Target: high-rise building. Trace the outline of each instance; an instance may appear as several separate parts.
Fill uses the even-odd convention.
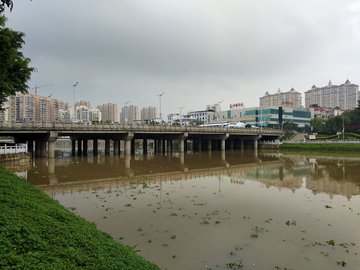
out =
[[[120,123],[132,123],[135,121],[139,121],[140,119],[139,114],[139,110],[137,106],[133,105],[128,105],[130,106],[124,106],[121,111],[120,116]]]
[[[157,118],[157,109],[156,107],[148,106],[150,107],[145,107],[142,109],[141,110],[141,121],[143,122],[147,122],[153,119]]]
[[[338,85],[333,85],[331,81],[329,81],[328,85],[320,88],[313,85],[311,89],[305,92],[305,107],[308,108],[312,105],[316,105],[315,104],[324,108],[333,108],[338,107],[344,110],[350,110],[356,108],[359,97],[359,85],[353,84],[348,80],[344,84]]]
[[[35,107],[36,114],[35,121],[42,121],[46,122],[50,121],[50,101],[49,97],[45,97],[37,95],[35,95],[36,106]]]
[[[68,110],[69,109],[69,105],[67,101],[66,103],[62,101],[59,101],[59,109],[62,110]]]
[[[101,120],[104,121],[109,121],[118,122],[118,109],[117,104],[110,103],[106,103],[108,104],[105,104],[97,106],[101,113]]]
[[[75,107],[82,106],[84,106],[90,109],[91,108],[91,104],[90,101],[86,101],[82,100],[80,102],[76,102],[75,105]]]
[[[56,99],[51,99],[50,102],[50,121],[56,121],[60,120],[60,111],[59,113],[60,107],[60,102]]]
[[[9,121],[24,120],[35,121],[36,119],[36,99],[34,94],[17,94],[17,95],[9,97]]]
[[[299,108],[301,105],[301,93],[298,92],[294,90],[294,88],[287,92],[281,92],[280,87],[277,92],[278,93],[272,94],[268,94],[270,93],[266,92],[264,97],[260,97],[260,107],[266,107],[271,106],[284,107]]]

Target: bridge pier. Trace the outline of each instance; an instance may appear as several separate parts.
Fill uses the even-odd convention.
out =
[[[208,139],[208,140],[207,144],[208,142],[207,149],[208,151],[212,151],[212,140],[210,139]]]
[[[85,139],[83,141],[83,156],[87,156],[88,154],[88,141],[89,140]]]
[[[168,155],[171,155],[172,151],[172,140],[168,139],[167,142],[167,151]]]
[[[244,141],[242,138],[240,141],[240,149],[243,150],[244,150]]]
[[[221,139],[221,151],[225,151],[225,140],[227,139]]]
[[[42,157],[46,157],[46,142],[45,140],[41,140],[40,143],[40,156]]]
[[[234,149],[234,140],[232,139],[231,138],[229,142],[230,142],[229,148],[231,149],[229,150],[232,150]]]
[[[200,139],[198,140],[197,141],[197,150],[200,152],[202,149],[202,140]]]
[[[78,153],[77,151],[78,156],[81,156],[82,154],[82,140],[79,138],[77,142],[78,146],[77,149],[78,147]]]
[[[93,141],[93,155],[94,157],[98,155],[98,139],[94,138]]]
[[[147,154],[148,150],[148,146],[147,143],[148,145],[148,140],[147,139],[143,139],[143,154]]]
[[[48,144],[48,157],[50,158],[54,158],[55,156],[54,150],[55,148],[55,142],[53,141],[49,141]]]
[[[75,156],[76,150],[76,140],[75,139],[71,139],[72,149],[72,156]]]
[[[114,155],[119,155],[120,151],[119,153],[120,147],[120,140],[116,139],[114,140],[113,141],[113,147]]]
[[[34,141],[33,140],[29,140],[28,143],[28,151],[33,154],[34,150]]]
[[[129,133],[125,136],[124,140],[125,138],[124,148],[125,146],[125,155],[131,155],[131,142],[134,137],[134,133],[130,132],[127,132]]]
[[[166,140],[164,140],[166,139],[162,140],[162,153],[165,154],[166,150]]]
[[[105,141],[105,155],[110,155],[110,138],[106,138]]]

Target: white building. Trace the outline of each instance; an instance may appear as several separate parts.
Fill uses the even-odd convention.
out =
[[[338,107],[344,110],[351,110],[357,108],[357,103],[359,99],[359,85],[353,84],[348,80],[343,84],[339,85],[333,85],[331,81],[329,81],[328,85],[320,88],[313,85],[311,89],[305,92],[305,107],[308,108],[312,105],[316,104],[321,107],[326,108],[333,108]]]
[[[298,92],[294,90],[294,88],[287,92],[281,92],[280,87],[277,92],[277,93],[273,94],[269,94],[267,91],[264,96],[259,99],[260,103],[260,107],[276,106],[281,107],[285,107],[300,108],[301,104],[301,93]]]

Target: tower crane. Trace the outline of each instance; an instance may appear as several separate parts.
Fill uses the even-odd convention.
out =
[[[38,86],[36,84],[35,87],[30,89],[35,89],[35,95],[37,95],[37,89],[43,87],[45,87],[53,85],[54,84],[49,84],[47,85]]]

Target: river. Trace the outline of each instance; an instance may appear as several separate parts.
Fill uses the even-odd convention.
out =
[[[284,155],[278,152],[266,152],[250,150],[219,151],[166,155],[161,155],[105,156],[71,157],[68,150],[58,150],[55,159],[37,158],[23,168],[11,169],[78,215],[96,223],[99,229],[112,235],[116,241],[135,247],[138,254],[158,265],[163,269],[262,269],[341,269],[359,269],[360,239],[360,159],[332,158],[297,155]]]

